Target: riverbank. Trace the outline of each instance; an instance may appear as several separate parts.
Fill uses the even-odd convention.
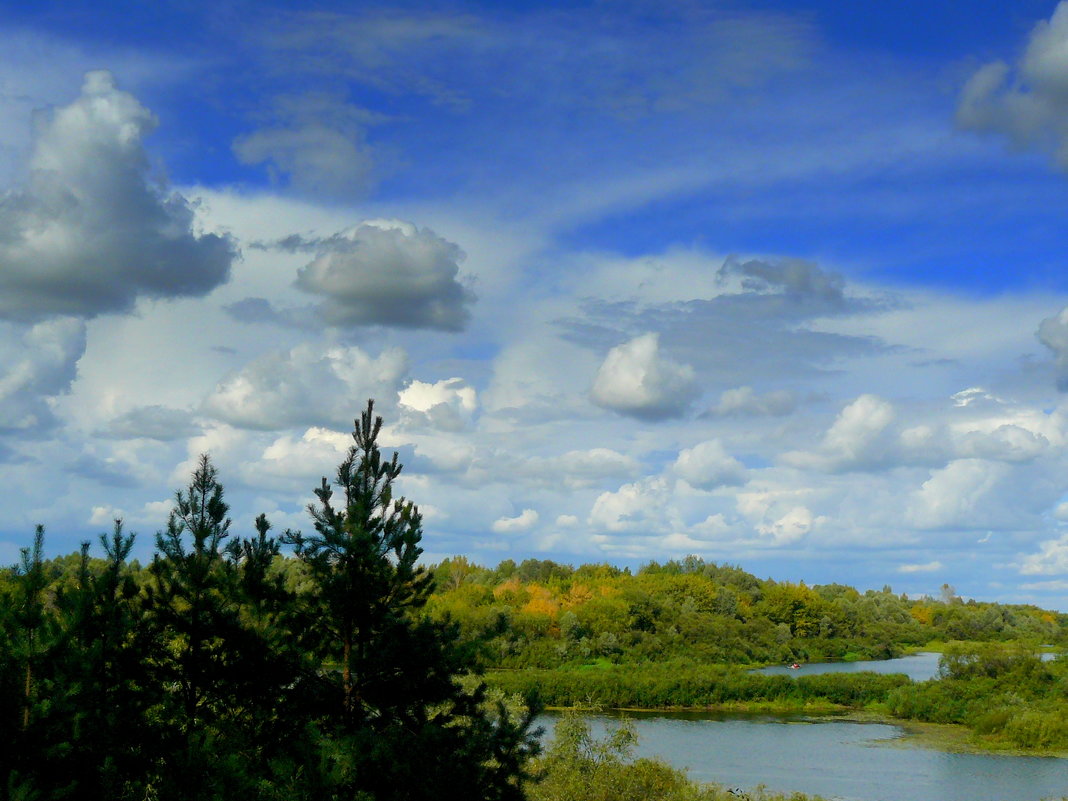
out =
[[[679,706],[654,708],[581,706],[546,706],[545,711],[552,714],[563,714],[576,711],[601,715],[618,713],[624,716],[643,717],[733,719],[771,717],[799,723],[848,722],[894,726],[903,732],[903,736],[873,741],[878,746],[905,748],[920,748],[948,753],[1068,759],[1068,749],[1022,749],[995,735],[979,735],[964,725],[930,723],[899,718],[873,708],[853,709],[841,705],[812,702],[797,704],[766,702],[734,702],[710,706]]]
[[[1022,757],[1043,757],[1068,759],[1068,749],[1023,749],[998,736],[977,734],[964,725],[930,723],[865,713],[852,713],[843,717],[859,721],[884,723],[897,726],[906,733],[903,737],[878,743],[889,747],[923,748],[950,753],[975,754],[992,754]]]
[[[1058,711],[1041,708],[1042,696],[1031,697],[1026,708],[1020,704],[1028,694],[1026,686],[1007,681],[999,691],[1000,680],[990,677],[973,682],[951,679],[916,684],[901,674],[852,673],[764,674],[735,666],[647,665],[545,670],[492,671],[486,675],[487,682],[505,692],[536,696],[550,710],[581,709],[591,712],[613,711],[633,715],[811,718],[888,724],[905,734],[894,744],[957,753],[1068,757],[1065,740],[1054,727],[1063,725]],[[1005,725],[1018,715],[1029,727]],[[1013,699],[1001,697],[1010,691],[1017,692],[1015,705],[1003,707]],[[975,705],[987,703],[990,707],[977,709]]]

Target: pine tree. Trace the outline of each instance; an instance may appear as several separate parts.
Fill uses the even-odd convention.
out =
[[[243,582],[242,557],[262,585],[263,564],[277,549],[268,539],[265,525],[254,543],[227,544],[231,522],[217,471],[206,454],[202,456],[186,491],[178,491],[166,530],[157,534],[157,552],[150,568],[152,580],[146,590],[148,616],[161,644],[156,660],[158,686],[169,688],[158,716],[170,744],[169,753],[162,761],[158,795],[183,801],[240,796],[256,783],[266,756],[259,734],[276,719],[273,712],[280,686],[292,683],[291,677],[280,677],[262,629],[249,622],[242,609],[249,581]]]
[[[56,604],[63,639],[52,660],[56,684],[52,705],[50,740],[63,744],[62,753],[47,768],[52,782],[64,782],[72,795],[82,799],[113,799],[142,797],[158,751],[151,727],[145,725],[149,709],[159,701],[160,691],[148,681],[148,658],[152,651],[149,632],[143,624],[140,589],[127,562],[136,537],[124,533],[121,520],[116,520],[112,534],[99,536],[106,558],[91,565],[88,542],[82,543],[75,586],[57,591]]]
[[[8,746],[0,751],[0,763],[6,786],[0,789],[8,798],[31,798],[36,791],[35,777],[47,761],[50,745],[39,724],[41,718],[46,714],[51,682],[50,657],[57,635],[56,622],[46,603],[48,580],[42,557],[45,530],[38,524],[32,547],[21,549],[20,565],[13,570],[12,590],[3,600],[0,652],[0,739]]]
[[[336,780],[349,794],[365,793],[376,800],[438,798],[445,787],[453,794],[475,799],[520,799],[523,764],[536,747],[528,732],[529,718],[514,725],[505,716],[486,713],[481,691],[465,692],[455,679],[466,668],[454,627],[430,621],[421,612],[432,589],[432,577],[420,564],[421,516],[413,503],[394,497],[394,483],[403,470],[396,453],[387,461],[376,444],[383,425],[370,400],[353,431],[354,444],[337,470],[335,485],[341,498],[335,506],[335,489],[325,477],[315,492],[319,503],[309,506],[316,534],[286,533],[285,540],[294,546],[297,557],[306,564],[314,589],[305,599],[305,641],[327,667],[319,678],[322,691],[321,721]]]

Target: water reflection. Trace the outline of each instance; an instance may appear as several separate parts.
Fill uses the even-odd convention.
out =
[[[662,757],[675,766],[685,768],[693,780],[718,782],[733,787],[750,788],[762,783],[772,790],[805,792],[843,801],[1031,801],[1068,794],[1068,759],[943,753],[919,748],[895,747],[892,741],[903,736],[901,728],[892,725],[791,717],[754,716],[743,718],[689,713],[682,715],[633,715],[639,736],[637,755]],[[616,718],[598,714],[589,718],[595,733],[600,735]],[[551,733],[553,717],[546,715],[540,723]]]
[[[851,662],[829,662],[802,664],[796,669],[777,665],[759,669],[757,672],[768,674],[786,674],[796,676],[835,672],[850,673],[866,671],[884,674],[903,673],[915,681],[923,681],[936,677],[938,669],[940,653],[923,652],[903,657],[886,660],[870,660]]]

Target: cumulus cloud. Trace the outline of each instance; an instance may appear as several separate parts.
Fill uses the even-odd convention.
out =
[[[364,195],[373,185],[373,154],[366,140],[365,126],[376,119],[373,115],[338,98],[318,93],[276,98],[273,111],[274,123],[234,139],[233,150],[239,161],[245,164],[265,164],[273,180],[287,179],[295,189],[320,197],[347,199]]]
[[[257,458],[246,463],[242,469],[245,480],[258,486],[262,485],[265,479],[278,486],[291,487],[303,487],[314,486],[315,478],[329,474],[344,457],[352,443],[351,435],[320,427],[314,426],[305,430],[300,436],[284,435],[271,442]]]
[[[759,533],[770,538],[775,545],[785,545],[795,543],[805,537],[815,526],[824,522],[825,518],[816,516],[805,506],[795,506],[780,517],[769,522],[760,524],[756,527]]]
[[[945,468],[935,471],[914,495],[907,513],[907,518],[915,527],[924,529],[988,527],[1003,510],[994,490],[1010,475],[1011,469],[1007,464],[977,459],[960,459],[949,463]]]
[[[1003,424],[991,431],[975,430],[954,433],[952,444],[954,455],[960,458],[976,458],[1010,462],[1026,462],[1031,461],[1043,454],[1051,445],[1048,439],[1040,433],[1036,432],[1015,424]]]
[[[56,398],[67,391],[76,375],[78,362],[86,348],[86,330],[84,321],[71,318],[61,318],[38,323],[23,333],[19,340],[0,344],[0,426],[0,431],[37,432],[54,424],[53,404]]]
[[[1062,391],[1068,391],[1068,306],[1056,315],[1042,320],[1036,333],[1037,337],[1041,343],[1051,350],[1054,356],[1057,374],[1057,387]]]
[[[708,415],[725,417],[738,416],[784,416],[790,414],[797,406],[797,399],[793,392],[782,390],[774,391],[759,395],[750,385],[725,390],[721,395],[718,403],[709,410]]]
[[[746,476],[745,467],[725,450],[721,442],[716,439],[700,443],[692,448],[681,450],[674,465],[674,472],[693,487],[708,490],[721,486],[737,485],[745,482]]]
[[[1061,169],[1068,169],[1068,3],[1060,2],[1049,21],[1041,21],[1033,29],[1025,51],[1014,68],[1002,60],[985,64],[971,76],[961,92],[956,113],[956,121],[962,128],[1004,135],[1017,147],[1051,151]]]
[[[492,525],[492,529],[495,533],[508,534],[526,532],[533,528],[539,522],[539,514],[535,510],[527,508],[523,510],[517,517],[503,517],[495,521]]]
[[[1068,535],[1064,535],[1057,539],[1042,542],[1038,553],[1029,555],[1022,560],[1019,567],[1020,573],[1027,575],[1061,575],[1068,574]]]
[[[171,511],[176,506],[172,498],[167,500],[147,502],[138,510],[132,513],[127,512],[121,508],[117,508],[110,505],[100,505],[92,507],[87,521],[89,525],[110,527],[116,520],[121,520],[127,525],[144,525],[162,528],[166,523]]]
[[[414,380],[399,393],[399,402],[408,422],[420,422],[442,431],[457,432],[463,430],[469,425],[478,406],[477,391],[461,378],[455,377],[433,383]]]
[[[327,324],[341,326],[376,325],[458,331],[466,326],[475,294],[459,278],[459,263],[465,257],[460,248],[429,230],[404,221],[379,219],[366,221],[318,242],[315,259],[298,271],[296,286],[309,293],[324,297],[319,312]]]
[[[615,533],[638,532],[649,534],[665,532],[665,523],[663,519],[664,501],[670,496],[671,488],[665,477],[648,477],[639,481],[622,485],[616,491],[599,494],[592,507],[587,521],[593,528]]]
[[[676,363],[660,355],[658,333],[646,333],[611,349],[597,372],[591,391],[591,400],[601,407],[641,419],[656,420],[682,416],[699,393],[693,368],[688,365]]]
[[[304,344],[291,349],[267,353],[221,381],[203,404],[203,412],[236,427],[266,430],[273,430],[298,425],[316,425],[347,429],[368,398],[375,398],[386,410],[394,404],[408,368],[406,352],[398,348],[386,349],[375,358],[357,347],[323,344]]]
[[[860,396],[841,411],[832,426],[828,429],[818,450],[810,452],[796,451],[783,454],[782,462],[795,467],[835,472],[845,470],[870,468],[883,462],[888,444],[884,433],[893,421],[895,415],[893,406],[888,402],[874,395],[866,394]]]
[[[155,117],[131,95],[118,89],[110,73],[99,71],[87,73],[80,96],[71,104],[39,116],[27,184],[0,197],[0,317],[31,321],[55,315],[91,316],[130,309],[139,297],[161,298],[204,295],[226,281],[236,252],[229,237],[196,233],[193,207],[179,193],[169,193],[159,181],[149,179],[149,164],[141,141],[156,125]]]

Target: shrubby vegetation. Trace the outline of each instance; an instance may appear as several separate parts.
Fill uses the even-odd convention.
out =
[[[591,737],[589,725],[574,712],[562,716],[555,728],[553,744],[536,764],[542,779],[530,787],[529,801],[693,801],[819,801],[819,798],[796,793],[786,796],[761,790],[742,791],[711,784],[700,784],[689,780],[684,773],[657,759],[633,759],[632,750],[637,738],[633,729],[624,720],[601,740]]]
[[[182,801],[260,799],[438,799],[444,786],[470,799],[521,800],[527,763],[538,747],[529,727],[532,712],[491,702],[481,682],[463,677],[469,667],[468,652],[452,626],[424,614],[433,579],[418,563],[421,522],[415,506],[391,495],[401,465],[383,459],[375,442],[382,422],[369,407],[355,427],[353,447],[332,485],[324,479],[311,510],[315,533],[274,536],[262,515],[252,537],[235,537],[214,466],[203,456],[187,490],[177,493],[175,508],[148,567],[127,561],[134,541],[119,524],[103,541],[104,559],[91,559],[87,543],[77,557],[44,561],[42,530],[0,587],[0,799],[11,801],[63,799],[152,799]],[[293,546],[293,557],[280,557],[282,544]]]
[[[941,662],[941,676],[939,680],[901,686],[888,694],[887,705],[890,712],[899,717],[937,723],[963,724],[970,727],[987,744],[1011,746],[1024,749],[1068,750],[1068,657],[1063,656],[1051,661],[1042,661],[1034,650],[1018,644],[959,644],[948,646]]]
[[[669,663],[641,668],[616,667],[594,670],[573,669],[498,671],[487,674],[487,679],[505,692],[535,694],[546,705],[556,707],[579,706],[613,708],[681,708],[694,707],[718,709],[743,707],[787,711],[860,707],[885,701],[892,690],[910,684],[906,676],[868,673],[815,675],[796,678],[783,675],[761,675],[734,666],[678,664]]]

